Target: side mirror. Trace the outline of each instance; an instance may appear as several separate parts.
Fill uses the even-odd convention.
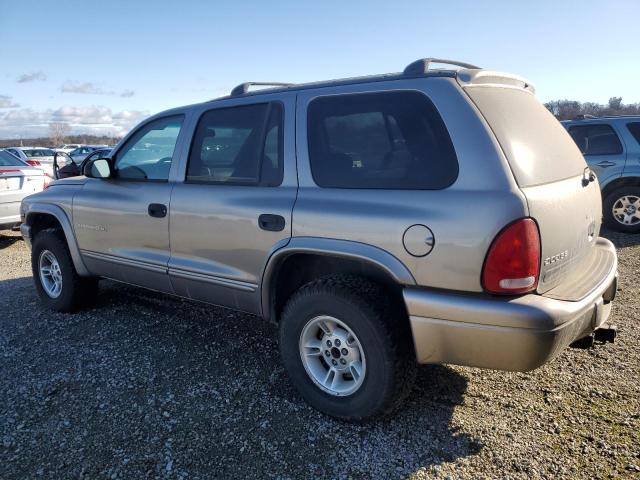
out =
[[[83,174],[88,177],[93,178],[106,179],[111,177],[112,173],[109,161],[103,158],[97,158],[99,159],[91,160],[86,163],[83,169]]]

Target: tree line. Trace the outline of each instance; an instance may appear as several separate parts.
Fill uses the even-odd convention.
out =
[[[606,105],[592,102],[581,102],[573,100],[556,100],[545,103],[546,108],[559,120],[569,120],[581,115],[605,116],[606,115],[640,115],[640,103],[630,104],[622,104],[622,97],[611,97]]]

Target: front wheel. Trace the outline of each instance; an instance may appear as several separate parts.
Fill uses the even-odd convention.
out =
[[[640,187],[634,186],[619,187],[609,194],[608,194],[603,203],[604,218],[606,225],[610,228],[621,232],[630,233],[640,233]]]
[[[52,310],[60,312],[71,312],[92,302],[97,294],[98,282],[97,278],[90,278],[80,277],[76,271],[66,243],[61,232],[55,229],[47,229],[38,233],[33,243],[32,254],[32,270],[36,289],[43,304]]]
[[[415,375],[415,363],[408,324],[403,311],[391,302],[387,292],[368,280],[357,277],[340,276],[323,279],[304,285],[288,301],[280,322],[280,348],[283,362],[291,380],[307,402],[320,411],[345,420],[359,421],[391,412],[410,391]]]

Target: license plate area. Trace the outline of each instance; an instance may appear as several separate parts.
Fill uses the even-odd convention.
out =
[[[0,178],[0,192],[7,191],[20,190],[21,186],[21,177],[10,177],[8,178]]]

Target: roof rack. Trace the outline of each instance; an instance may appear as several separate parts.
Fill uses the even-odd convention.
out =
[[[598,118],[597,116],[590,114],[579,114],[572,119],[575,120],[581,120]]]
[[[453,60],[442,59],[434,58],[423,58],[425,59],[420,59],[413,62],[406,67],[403,72],[403,75],[422,75],[427,73],[429,69],[431,63],[437,63],[442,64],[453,65],[469,69],[480,69],[480,67],[470,64]]]
[[[231,96],[242,95],[248,93],[250,86],[262,86],[285,87],[289,87],[295,85],[291,83],[273,82],[245,82],[232,89]]]

